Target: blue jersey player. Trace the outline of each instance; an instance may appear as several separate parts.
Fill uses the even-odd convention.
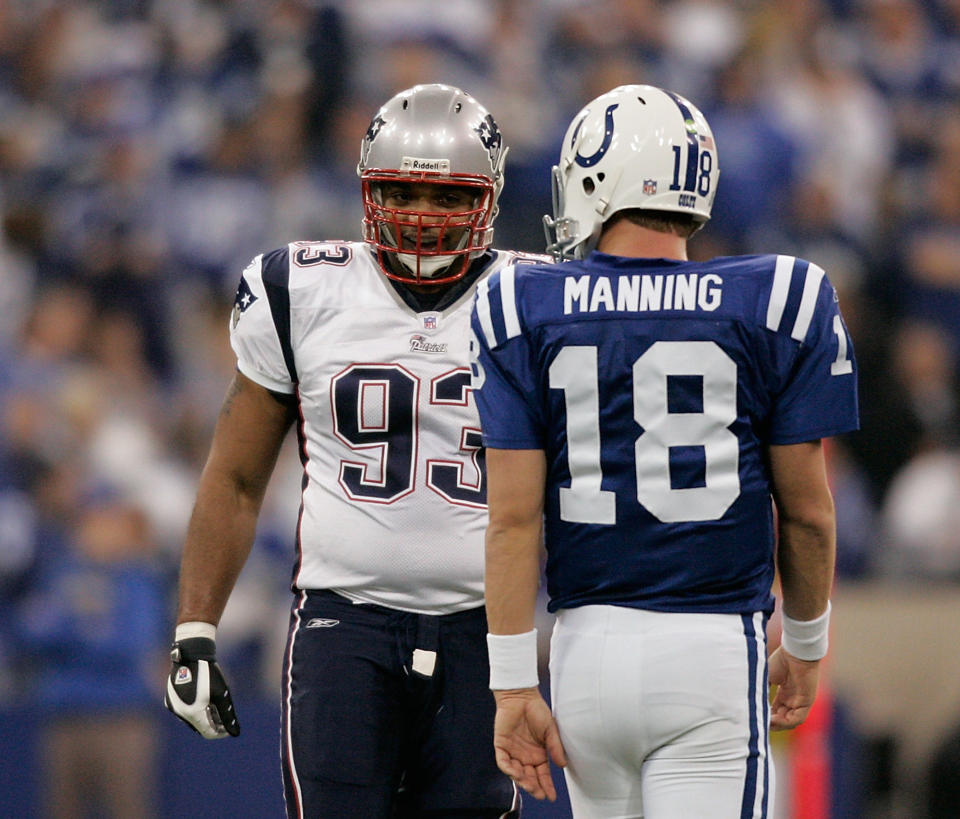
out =
[[[789,256],[747,256],[689,262],[686,241],[709,218],[718,177],[717,149],[705,117],[688,100],[655,87],[621,86],[589,103],[570,124],[554,174],[554,218],[545,219],[558,264],[506,268],[479,285],[473,316],[474,380],[487,454],[490,521],[486,538],[486,590],[492,687],[497,701],[495,747],[499,766],[535,796],[555,797],[547,756],[565,767],[571,802],[577,817],[764,817],[772,815],[773,775],[767,733],[802,723],[816,695],[819,662],[826,652],[836,525],[820,439],[857,428],[856,363],[834,290],[817,264]],[[543,525],[550,610],[557,613],[550,658],[553,715],[538,693],[534,620]],[[780,575],[784,629],[782,646],[768,658],[765,633],[776,569]],[[768,680],[779,688],[768,703]]]

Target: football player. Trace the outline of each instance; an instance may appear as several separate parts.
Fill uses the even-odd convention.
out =
[[[479,285],[473,323],[477,356],[474,373],[488,466],[490,519],[485,551],[491,683],[498,703],[494,741],[500,766],[536,797],[555,796],[547,758],[563,764],[576,816],[717,817],[773,815],[768,732],[801,724],[815,699],[819,662],[826,652],[836,525],[820,439],[857,428],[856,364],[834,289],[817,264],[781,254],[688,261],[687,241],[710,216],[718,179],[717,145],[704,117],[686,98],[651,86],[621,86],[589,103],[570,124],[554,174],[554,218],[545,219],[553,253],[567,262],[547,267],[507,268]],[[549,609],[557,613],[550,660],[553,716],[538,693],[534,621],[541,519],[545,514]],[[768,662],[765,626],[773,608],[774,569],[780,569],[784,640]],[[768,706],[768,681],[780,687]]]
[[[238,368],[219,417],[188,530],[181,566],[178,620],[165,699],[170,709],[208,739],[239,734],[239,723],[214,650],[217,622],[252,544],[260,505],[283,439],[295,422],[304,472],[292,588],[294,596],[282,680],[282,760],[287,812],[290,817],[514,816],[520,796],[512,781],[498,770],[492,748],[493,702],[487,688],[486,623],[483,605],[483,534],[487,519],[485,466],[469,371],[469,317],[474,287],[491,273],[526,257],[490,247],[507,150],[494,118],[472,96],[446,85],[420,85],[398,94],[379,109],[363,138],[359,166],[364,209],[363,241],[300,241],[256,257],[242,274],[229,330]]]

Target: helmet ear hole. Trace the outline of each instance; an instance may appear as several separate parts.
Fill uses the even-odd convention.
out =
[[[585,177],[582,181],[582,187],[585,195],[590,196],[595,192],[596,186],[594,182],[592,177]]]

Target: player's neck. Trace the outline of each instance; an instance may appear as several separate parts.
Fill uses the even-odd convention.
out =
[[[656,231],[633,224],[625,220],[619,220],[603,232],[596,249],[606,254],[628,257],[661,258],[687,261],[687,239],[673,234]]]

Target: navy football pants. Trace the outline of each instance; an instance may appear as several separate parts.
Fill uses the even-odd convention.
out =
[[[499,817],[518,807],[519,795],[510,779],[497,770],[492,741],[495,704],[488,687],[485,611],[481,608],[442,616],[418,615],[367,604],[357,604],[329,591],[300,592],[292,611],[283,674],[282,755],[287,815],[292,819],[361,817],[367,819],[410,817]]]

